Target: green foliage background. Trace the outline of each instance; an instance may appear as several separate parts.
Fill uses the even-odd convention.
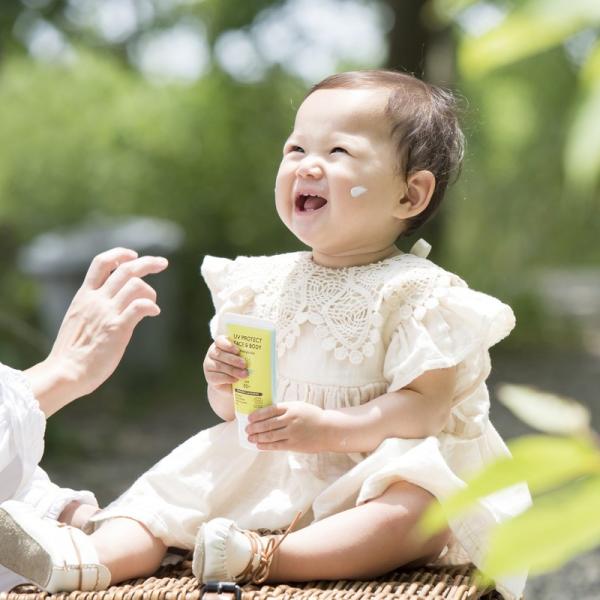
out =
[[[196,86],[155,86],[111,58],[81,49],[75,67],[39,65],[22,56],[9,59],[0,73],[0,139],[11,141],[0,146],[0,220],[3,231],[2,288],[2,309],[35,325],[35,289],[31,282],[15,271],[17,249],[44,231],[76,225],[95,213],[114,217],[139,214],[171,219],[183,227],[187,241],[172,265],[180,272],[182,307],[169,307],[184,315],[178,347],[182,353],[188,343],[205,343],[209,310],[207,294],[198,278],[198,267],[204,254],[226,255],[265,253],[288,249],[294,242],[277,220],[271,200],[281,144],[293,119],[293,101],[301,97],[302,87],[288,76],[275,73],[266,83],[243,87],[216,69]],[[20,340],[2,339],[7,349]],[[21,352],[29,359],[31,349],[24,345]]]
[[[185,245],[172,261],[178,277],[180,303],[168,309],[176,313],[176,343],[171,354],[172,382],[193,366],[196,387],[200,360],[208,343],[207,324],[211,310],[209,297],[197,274],[203,254],[234,255],[280,252],[301,247],[279,223],[272,205],[272,190],[281,147],[307,85],[277,67],[271,67],[263,81],[255,84],[239,84],[214,63],[208,73],[191,86],[152,84],[127,62],[125,44],[101,44],[91,31],[66,27],[60,13],[67,3],[56,0],[39,3],[40,13],[67,34],[79,57],[71,65],[48,64],[34,60],[12,35],[15,18],[26,9],[20,0],[4,2],[0,14],[3,50],[0,72],[0,360],[23,367],[42,356],[45,349],[39,342],[35,284],[16,269],[18,250],[42,232],[79,223],[93,213],[111,216],[138,214],[168,218],[180,224],[186,232]],[[434,239],[433,259],[464,277],[474,287],[497,295],[515,307],[519,325],[505,347],[529,344],[578,344],[577,334],[566,325],[549,321],[533,292],[530,277],[538,267],[597,265],[600,258],[597,168],[584,186],[571,186],[564,167],[570,132],[587,99],[579,66],[569,59],[560,40],[503,62],[495,51],[493,68],[471,60],[479,51],[461,28],[456,16],[475,1],[433,1],[426,3],[420,17],[434,36],[452,40],[446,51],[455,56],[457,67],[449,83],[466,99],[464,124],[469,146],[462,177],[450,194],[435,226],[419,234]],[[240,2],[175,2],[171,11],[161,15],[160,27],[189,16],[203,20],[212,43],[224,29],[247,28],[262,8],[281,6],[282,1]],[[540,2],[496,2],[517,13]],[[594,14],[567,33],[598,26]]]
[[[19,250],[44,231],[78,225],[91,216],[143,215],[171,219],[185,230],[185,244],[171,260],[178,301],[167,307],[174,329],[166,364],[161,372],[123,368],[97,394],[104,394],[101,415],[136,417],[150,408],[176,409],[179,400],[193,406],[204,393],[200,366],[207,346],[211,301],[197,270],[204,254],[228,256],[282,252],[301,247],[279,222],[272,204],[274,180],[282,145],[307,86],[278,66],[269,68],[263,81],[243,85],[222,71],[214,59],[208,72],[192,85],[158,85],[145,79],[128,61],[128,38],[109,44],[90,28],[73,26],[63,17],[70,0],[2,0],[0,7],[0,361],[23,368],[44,357],[50,342],[41,332],[37,306],[39,288],[18,269]],[[496,295],[514,307],[519,326],[502,346],[503,350],[578,347],[581,331],[547,314],[535,290],[536,274],[540,268],[596,268],[600,263],[600,1],[589,0],[377,0],[397,18],[387,39],[390,50],[385,66],[406,67],[405,56],[393,56],[398,39],[417,28],[425,32],[424,76],[454,88],[465,100],[464,126],[468,145],[462,178],[451,191],[434,224],[418,234],[434,242],[433,260],[459,274],[473,287]],[[541,573],[600,540],[600,522],[594,517],[599,486],[598,450],[585,441],[540,438],[519,440],[514,446],[516,461],[497,464],[445,508],[458,510],[503,484],[528,480],[533,492],[545,494],[542,503],[499,533],[497,573],[527,564]],[[225,30],[248,29],[261,10],[281,8],[285,0],[214,0],[173,2],[145,0],[146,4],[163,7],[152,22],[132,34],[131,38],[192,18],[202,22],[211,47]],[[15,32],[32,14],[53,24],[75,48],[76,60],[65,64],[42,62],[31,57]],[[53,418],[46,436],[48,448],[71,463],[73,455],[85,453],[82,437]],[[473,36],[464,25],[467,11],[479,8],[503,12],[505,17],[487,31]],[[196,406],[186,413],[192,421],[200,420]],[[520,552],[514,552],[514,536],[521,536]],[[569,44],[581,50],[576,58],[566,49]],[[441,77],[437,62],[451,65]],[[339,69],[376,65],[339,64]],[[112,445],[112,437],[107,435],[104,451]]]

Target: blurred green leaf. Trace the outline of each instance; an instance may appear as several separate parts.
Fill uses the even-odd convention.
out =
[[[496,68],[510,64],[549,49],[561,43],[574,34],[583,29],[600,23],[600,2],[593,0],[532,0],[508,15],[499,26],[478,37],[465,37],[459,48],[459,66],[462,73],[467,78],[478,77]]]
[[[590,52],[586,60],[581,69],[580,78],[584,86],[595,87],[600,80],[600,42],[597,42]]]
[[[429,4],[428,9],[433,11],[437,19],[445,23],[449,23],[459,15],[461,11],[478,2],[478,0],[432,0]]]
[[[497,392],[498,399],[520,419],[527,424],[546,433],[566,435],[578,435],[590,433],[591,414],[587,408],[574,400],[538,390],[528,386],[508,384],[498,385]]]
[[[600,477],[596,476],[575,483],[565,488],[537,499],[531,509],[498,527],[492,534],[489,553],[486,558],[484,569],[489,576],[493,577],[529,570],[531,574],[543,573],[558,567],[577,554],[592,548],[600,542],[600,520],[598,512],[598,503],[600,496]]]
[[[469,481],[466,488],[445,500],[440,504],[432,505],[423,518],[422,525],[426,532],[432,533],[443,528],[449,519],[453,519],[466,511],[479,500],[493,493],[526,481],[532,494],[544,492],[579,477],[600,472],[600,455],[592,442],[586,439],[543,436],[526,436],[516,439],[510,446],[513,458],[501,459],[491,464]]]
[[[597,43],[582,68],[581,73],[581,80],[583,92],[576,109],[574,119],[567,138],[565,152],[565,173],[567,185],[573,190],[579,192],[591,191],[600,173],[600,112],[600,43]]]

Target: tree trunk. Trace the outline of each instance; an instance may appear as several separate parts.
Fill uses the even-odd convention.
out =
[[[424,0],[387,0],[386,3],[394,15],[394,23],[389,35],[389,51],[387,65],[390,68],[406,71],[420,78],[425,75],[425,58],[432,34],[426,27],[421,15]]]
[[[417,77],[442,86],[451,86],[454,82],[454,50],[451,36],[448,30],[433,30],[428,28],[423,12],[424,0],[386,0],[385,3],[393,14],[394,22],[388,38],[389,48],[387,67],[411,73]],[[420,230],[415,234],[414,239],[424,237],[432,244],[434,251],[442,245],[445,228],[444,213],[435,216]]]

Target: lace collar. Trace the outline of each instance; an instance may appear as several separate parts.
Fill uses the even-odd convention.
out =
[[[451,284],[451,276],[431,262],[414,255],[401,253],[367,265],[333,268],[314,263],[310,252],[298,252],[289,254],[244,261],[236,278],[239,296],[235,303],[244,304],[252,299],[256,316],[277,322],[277,355],[282,356],[293,347],[305,324],[311,324],[323,350],[333,353],[338,360],[347,360],[353,364],[361,364],[366,357],[373,356],[376,344],[380,341],[385,320],[395,310],[400,318],[422,318],[427,310],[437,305],[437,298],[444,293],[443,288]]]

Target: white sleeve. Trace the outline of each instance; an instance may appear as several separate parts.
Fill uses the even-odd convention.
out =
[[[32,506],[36,509],[41,517],[48,517],[53,519],[57,519],[65,508],[70,502],[77,501],[83,504],[87,504],[98,507],[97,500],[92,492],[84,490],[80,491],[60,487],[52,482],[45,471],[39,467],[37,467],[31,479],[21,493],[16,499],[23,501]]]
[[[22,372],[10,368],[0,363],[0,501],[14,497],[32,477],[42,457],[44,449],[44,437],[46,422],[45,416],[33,394],[29,384]]]
[[[41,516],[57,518],[68,503],[74,501],[97,506],[97,501],[90,491],[75,491],[68,488],[62,488],[51,482],[47,474],[38,465],[43,455],[46,418],[33,394],[28,381],[22,372],[10,368],[0,363],[0,502],[9,499],[17,499],[28,503],[37,508]]]

